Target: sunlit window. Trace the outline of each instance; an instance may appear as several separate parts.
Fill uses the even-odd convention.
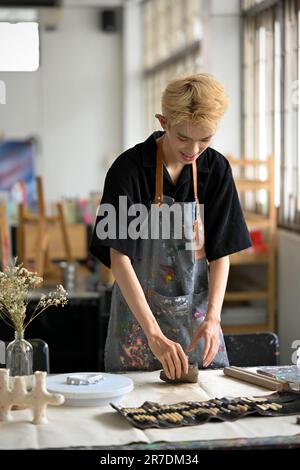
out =
[[[246,158],[267,159],[271,154],[274,158],[275,190],[275,203],[278,209],[278,225],[300,231],[300,141],[298,137],[300,130],[300,116],[298,92],[300,69],[300,27],[299,4],[298,0],[275,1],[270,8],[270,2],[243,1],[242,6],[244,10],[244,20],[243,24],[244,38],[243,86],[244,90],[243,109],[243,152]],[[247,204],[259,212],[263,212],[266,204],[265,195],[260,193],[254,198],[248,197]],[[264,180],[265,176],[260,168],[257,175],[246,175]],[[252,9],[259,3],[262,8],[266,4],[266,9]]]
[[[154,114],[161,111],[161,92],[170,78],[180,74],[199,72],[202,64],[201,57],[202,22],[201,16],[202,8],[201,0],[149,0],[144,3],[144,59],[145,81],[145,105],[147,116],[147,127],[149,131],[158,126]]]

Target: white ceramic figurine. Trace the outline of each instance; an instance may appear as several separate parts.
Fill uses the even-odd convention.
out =
[[[8,421],[12,419],[11,413],[11,409],[14,405],[21,406],[28,408],[32,408],[33,412],[33,418],[32,422],[35,424],[46,424],[48,421],[46,412],[48,404],[55,405],[63,404],[65,399],[63,395],[55,393],[49,393],[46,388],[46,372],[36,371],[34,375],[35,380],[34,381],[32,391],[26,391],[25,377],[21,376],[14,377],[13,385],[10,387],[9,380],[9,369],[0,369],[0,421]]]

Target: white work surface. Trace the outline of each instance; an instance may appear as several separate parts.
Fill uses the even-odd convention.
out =
[[[281,417],[246,417],[233,422],[213,422],[195,426],[164,430],[152,428],[144,431],[133,427],[110,406],[94,408],[84,407],[68,407],[63,405],[58,407],[48,406],[48,413],[49,423],[44,425],[35,425],[31,423],[31,410],[25,410],[12,411],[13,421],[0,423],[0,449],[34,449],[85,446],[119,446],[135,442],[152,443],[159,441],[171,442],[182,441],[200,441],[220,439],[249,438],[261,438],[271,436],[291,436],[300,433],[300,426],[296,424],[296,415]],[[134,390],[123,398],[122,406],[138,406],[145,401],[152,401],[162,403],[176,403],[182,401],[192,401],[207,400],[215,397],[230,396],[241,396],[266,395],[272,393],[271,391],[224,376],[222,370],[208,370],[199,372],[199,384],[188,384],[172,385],[162,382],[159,378],[159,372],[138,372],[125,374],[134,380]]]

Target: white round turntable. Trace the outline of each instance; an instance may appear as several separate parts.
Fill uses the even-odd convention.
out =
[[[47,389],[49,392],[60,393],[65,396],[65,405],[70,406],[105,406],[111,403],[119,403],[126,394],[132,391],[134,387],[132,379],[118,374],[82,372],[74,374],[70,373],[66,374],[61,374],[47,377]],[[91,377],[96,376],[101,376],[99,381],[88,383]],[[84,384],[76,383],[79,376],[81,377]],[[72,380],[72,376],[76,377],[76,380]]]

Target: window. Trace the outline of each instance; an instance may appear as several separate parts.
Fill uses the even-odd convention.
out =
[[[284,139],[281,166],[281,177],[282,187],[280,203],[279,220],[282,225],[299,230],[300,230],[299,177],[299,156],[298,127],[300,123],[299,116],[299,108],[297,96],[298,92],[299,66],[299,11],[297,7],[297,1],[287,1],[284,6],[284,31],[283,42],[285,45],[283,52],[284,84],[283,128]]]
[[[144,3],[144,43],[145,99],[147,118],[147,127],[150,133],[157,125],[155,114],[161,110],[161,93],[170,78],[185,73],[192,73],[199,72],[201,68],[201,41],[202,33],[201,10],[201,0],[156,0],[149,0]]]
[[[251,1],[243,2],[244,15],[243,28],[244,45],[243,78],[244,89],[243,108],[243,153],[246,158],[266,159],[270,155],[274,156],[275,176],[275,203],[278,209],[278,221],[280,226],[294,230],[300,231],[300,140],[298,136],[300,129],[300,112],[298,96],[298,83],[300,72],[300,12],[300,4],[299,0],[271,1],[255,2]],[[263,213],[266,202],[262,193],[256,200],[249,198],[246,202],[259,212]],[[264,179],[265,176],[260,171],[258,175],[244,175]],[[256,3],[260,4],[259,10]]]

